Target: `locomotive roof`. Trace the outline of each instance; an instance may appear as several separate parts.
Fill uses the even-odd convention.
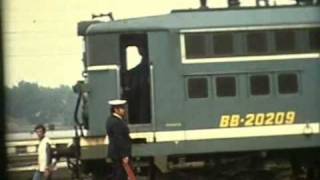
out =
[[[320,6],[283,6],[281,7],[253,8],[220,9],[194,10],[178,10],[166,15],[154,16],[129,19],[96,23],[90,25],[87,29],[85,34],[96,34],[114,32],[147,31],[160,30],[198,29],[213,27],[255,26],[256,25],[294,24],[299,23],[304,24],[320,23]]]

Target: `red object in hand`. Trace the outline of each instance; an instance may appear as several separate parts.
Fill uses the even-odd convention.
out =
[[[135,176],[132,166],[128,163],[122,163],[123,166],[128,176],[128,179],[131,180],[137,180],[136,176]]]

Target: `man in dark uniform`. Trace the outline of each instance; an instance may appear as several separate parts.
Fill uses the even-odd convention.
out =
[[[131,155],[131,140],[129,134],[129,129],[125,120],[126,115],[126,111],[125,107],[126,101],[124,100],[113,100],[108,102],[111,106],[111,116],[107,119],[106,129],[109,140],[108,152],[108,156],[112,161],[113,165],[112,176],[112,180],[126,180],[128,179],[126,171],[123,167],[123,163],[129,164],[129,159]]]
[[[140,63],[135,67],[128,71],[128,85],[130,90],[128,94],[129,117],[131,123],[140,124],[150,123],[151,118],[150,99],[150,78],[149,63],[147,51],[146,47],[142,45],[139,45],[138,48],[139,53],[142,58]]]

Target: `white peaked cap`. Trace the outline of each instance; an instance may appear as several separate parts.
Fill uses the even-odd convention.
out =
[[[113,106],[119,105],[123,105],[127,103],[127,101],[126,100],[114,99],[116,100],[112,100],[108,101],[109,104]]]

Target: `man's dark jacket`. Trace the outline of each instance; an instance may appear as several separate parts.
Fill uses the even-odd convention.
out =
[[[106,126],[106,129],[109,140],[108,153],[108,157],[115,160],[118,160],[131,155],[131,140],[129,134],[129,129],[125,121],[120,119],[113,115],[108,118]]]

